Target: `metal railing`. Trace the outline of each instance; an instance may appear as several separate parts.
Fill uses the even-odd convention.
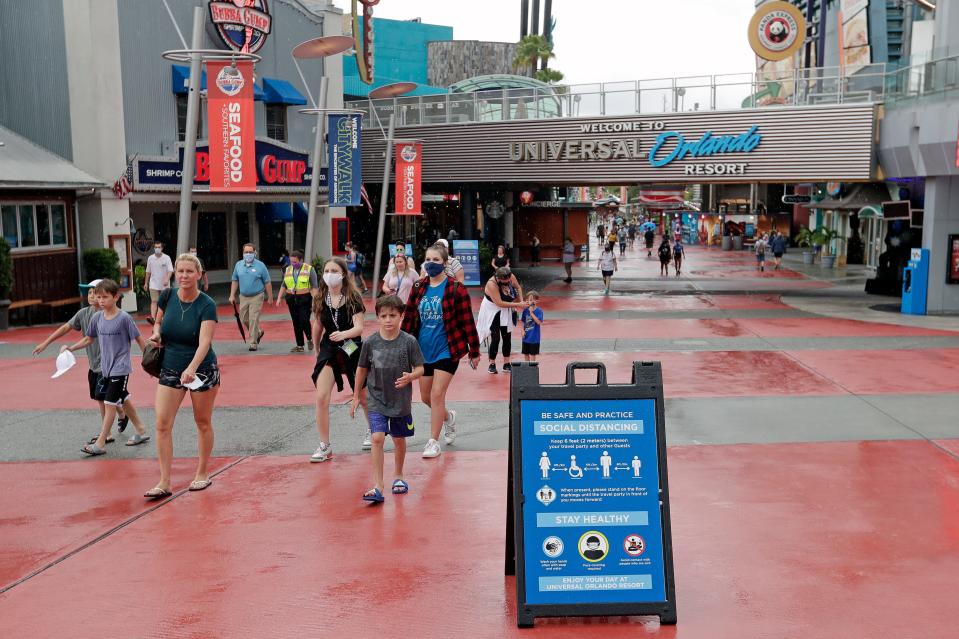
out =
[[[638,80],[634,81],[495,90],[348,102],[349,108],[360,108],[385,121],[390,113],[396,113],[398,126],[408,126],[473,122],[607,116],[624,116],[749,108],[825,105],[859,102],[886,102],[890,104],[927,97],[955,97],[959,91],[959,55],[950,55],[894,68],[881,64],[865,65],[848,74],[840,67],[801,69],[789,72],[766,72]]]
[[[350,108],[362,108],[385,120],[390,113],[396,112],[398,126],[408,126],[470,122],[605,116],[621,116],[782,106],[799,106],[884,101],[890,82],[885,63],[859,68],[855,74],[844,74],[839,67],[800,69],[786,73],[770,72],[650,79],[632,81],[573,85],[558,85],[540,88],[520,88],[355,101],[347,103]]]

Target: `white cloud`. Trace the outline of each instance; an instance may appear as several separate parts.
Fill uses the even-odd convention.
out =
[[[557,24],[554,36],[556,58],[553,65],[565,73],[567,83],[607,82],[654,78],[753,72],[755,58],[748,44],[746,34],[748,22],[755,9],[754,0],[592,0],[553,0],[553,13]],[[520,33],[520,0],[383,0],[374,9],[374,16],[399,20],[421,18],[423,22],[453,26],[455,38],[497,41],[517,41]],[[349,0],[335,0],[334,4],[348,13],[350,8]]]

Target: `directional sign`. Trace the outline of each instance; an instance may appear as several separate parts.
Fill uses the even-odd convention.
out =
[[[788,204],[797,204],[808,203],[812,201],[811,195],[783,195],[781,199],[783,203]]]

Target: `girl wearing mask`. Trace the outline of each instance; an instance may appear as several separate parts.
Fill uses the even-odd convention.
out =
[[[470,366],[475,370],[480,358],[478,337],[469,295],[465,286],[448,276],[446,269],[449,257],[446,246],[438,242],[427,249],[423,267],[428,276],[414,283],[404,314],[402,330],[417,338],[424,357],[424,376],[419,379],[422,402],[431,408],[431,434],[422,454],[423,458],[435,458],[441,454],[438,438],[445,424],[445,441],[449,446],[455,439],[456,411],[446,409],[446,393],[462,357],[468,354]]]
[[[603,250],[600,255],[598,262],[598,269],[601,270],[604,284],[604,294],[608,295],[610,289],[611,281],[614,271],[618,270],[617,259],[615,255],[613,242],[607,242]]]
[[[415,273],[410,266],[406,256],[401,254],[396,256],[392,261],[393,268],[389,270],[383,281],[381,289],[383,293],[389,295],[391,294],[396,295],[405,303],[407,302],[414,282],[417,277]]]
[[[313,302],[313,342],[318,345],[317,359],[312,376],[316,389],[316,421],[320,436],[320,445],[310,459],[311,462],[325,462],[332,458],[333,452],[330,440],[330,424],[329,407],[334,384],[342,392],[344,374],[354,392],[355,374],[359,358],[365,311],[362,298],[342,258],[334,257],[325,263],[318,293]],[[366,414],[366,395],[361,389],[359,393],[361,404]],[[367,431],[367,441],[371,438]]]
[[[504,372],[511,372],[511,334],[515,327],[517,311],[526,309],[528,305],[524,302],[521,289],[517,290],[512,276],[508,268],[502,267],[496,270],[493,277],[486,283],[478,318],[479,338],[482,343],[489,336],[490,342],[488,354],[490,362],[488,370],[489,374],[497,374],[495,361],[501,338],[503,343],[502,350],[504,361],[503,368]]]

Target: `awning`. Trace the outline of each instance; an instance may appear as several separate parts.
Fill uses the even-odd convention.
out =
[[[880,212],[882,202],[892,199],[888,189],[884,183],[863,183],[854,185],[846,196],[838,199],[827,198],[818,202],[799,204],[799,206],[813,209],[836,210],[853,210],[858,211],[864,207],[872,205],[880,207]]]
[[[268,104],[306,105],[308,100],[290,83],[284,80],[272,78],[263,78],[262,82],[265,95],[264,102]]]
[[[67,190],[109,186],[101,180],[83,171],[65,159],[0,125],[0,189],[60,189]]]
[[[881,205],[868,205],[861,208],[858,213],[859,218],[863,219],[868,218],[876,218],[881,219],[884,217]]]
[[[307,209],[301,202],[268,202],[256,204],[256,218],[258,223],[263,224],[278,223],[301,222],[306,222],[308,217],[307,213]]]
[[[188,83],[190,71],[188,66],[178,65],[171,65],[171,71],[172,75],[171,82],[171,89],[174,94],[181,95],[188,93]],[[254,101],[265,101],[266,93],[258,85],[254,84]],[[207,80],[205,71],[201,71],[200,90],[204,92],[207,88]]]

